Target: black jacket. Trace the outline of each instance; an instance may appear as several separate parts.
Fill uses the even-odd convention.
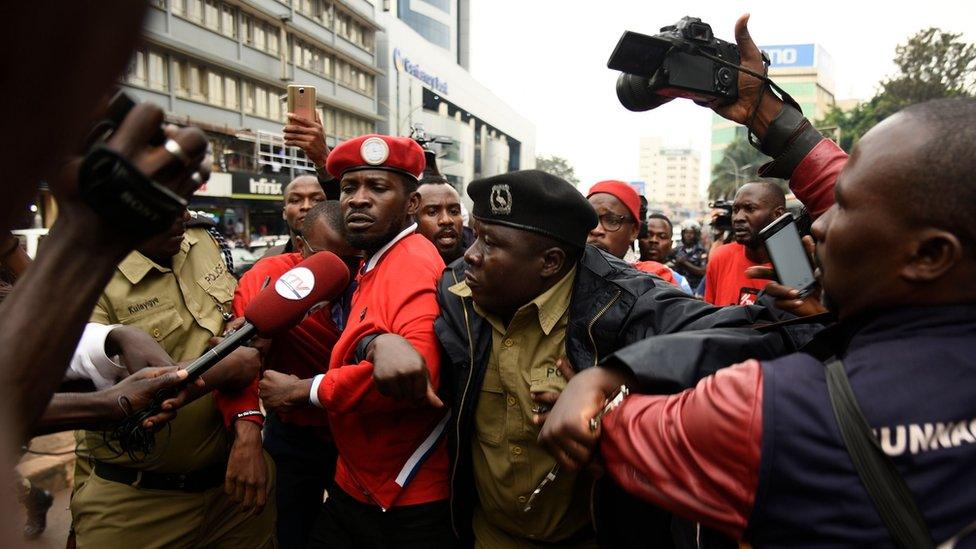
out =
[[[593,366],[623,347],[659,334],[714,328],[727,328],[730,337],[719,342],[716,347],[697,346],[690,349],[691,354],[673,362],[708,369],[702,363],[713,361],[715,369],[746,357],[764,357],[794,349],[796,345],[786,331],[758,332],[747,327],[757,323],[779,320],[767,309],[759,306],[718,308],[691,298],[666,281],[636,270],[625,263],[588,245],[580,261],[572,292],[566,338],[567,357],[576,371]],[[489,324],[475,312],[470,298],[460,298],[447,289],[463,280],[467,265],[461,258],[447,267],[438,287],[438,299],[441,311],[435,323],[436,332],[445,352],[442,373],[445,393],[449,392],[454,412],[450,429],[452,522],[457,535],[467,545],[472,539],[470,524],[476,498],[470,452],[474,413],[491,349],[491,329]],[[700,377],[698,371],[689,371],[690,366],[670,370],[667,364],[646,364],[635,369],[642,392],[673,392],[687,379]],[[612,516],[597,509],[594,519],[602,541],[608,532],[634,534],[636,524],[648,524],[647,516],[632,522],[621,532],[619,528],[603,527]],[[634,505],[614,505],[612,520],[621,520],[621,512],[647,512],[646,505],[633,500]],[[644,535],[634,539],[649,540]],[[729,353],[722,351],[727,344]]]

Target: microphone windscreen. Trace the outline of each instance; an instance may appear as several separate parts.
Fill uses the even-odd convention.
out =
[[[247,306],[244,313],[246,320],[254,325],[262,335],[270,335],[297,325],[313,306],[323,301],[332,301],[340,295],[348,285],[350,277],[349,269],[341,259],[331,252],[321,251],[304,260],[285,273],[274,283],[260,291]]]

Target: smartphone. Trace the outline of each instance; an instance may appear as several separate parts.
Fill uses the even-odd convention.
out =
[[[316,104],[316,91],[313,86],[303,85],[289,85],[287,88],[287,112],[293,113],[310,121],[315,122]]]
[[[799,290],[801,297],[808,295],[818,286],[809,260],[800,238],[793,215],[788,211],[759,232],[759,237],[763,241],[776,272],[778,282],[782,284]]]

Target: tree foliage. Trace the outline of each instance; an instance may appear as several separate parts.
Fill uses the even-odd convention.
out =
[[[840,129],[841,147],[849,151],[861,136],[876,124],[907,106],[933,99],[957,96],[973,96],[976,92],[976,44],[968,44],[960,40],[961,34],[945,32],[937,28],[929,28],[920,31],[896,48],[895,64],[898,70],[896,74],[882,81],[875,96],[846,113],[834,106],[816,126],[821,127],[836,127]]]
[[[713,175],[708,188],[708,195],[710,200],[723,199],[731,200],[740,186],[746,183],[758,181],[769,181],[779,184],[787,192],[785,181],[773,178],[763,178],[758,176],[758,168],[771,159],[750,145],[747,139],[744,135],[739,135],[725,148],[722,160],[712,168]]]
[[[554,156],[536,156],[536,169],[540,170],[563,179],[577,187],[579,182],[574,169],[565,158]]]

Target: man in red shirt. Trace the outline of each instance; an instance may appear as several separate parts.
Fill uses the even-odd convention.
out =
[[[328,428],[327,417],[320,410],[302,409],[289,412],[284,410],[269,414],[265,423],[264,446],[275,462],[276,500],[280,514],[277,521],[278,545],[283,549],[305,547],[326,488],[334,476],[337,452]],[[302,214],[304,218],[297,241],[300,251],[261,258],[241,279],[234,294],[233,309],[235,316],[240,317],[251,300],[267,283],[273,285],[280,276],[317,251],[328,250],[342,257],[354,272],[358,267],[360,254],[346,243],[340,209],[337,200],[317,203]],[[327,371],[331,351],[339,337],[344,318],[336,318],[334,313],[340,314],[337,303],[307,316],[300,324],[269,342],[264,361],[264,368],[309,379]],[[258,383],[256,379],[251,391],[256,407]]]
[[[745,276],[745,269],[754,266],[768,266],[769,258],[758,233],[786,211],[784,193],[778,185],[768,182],[746,183],[736,194],[733,206],[732,223],[735,242],[720,247],[714,250],[706,268],[705,301],[718,306],[733,305],[746,305],[754,303],[759,292],[771,281],[766,279],[752,279]]]
[[[340,179],[340,200],[348,242],[368,256],[359,274],[348,321],[332,351],[328,372],[307,380],[268,371],[259,386],[267,407],[279,409],[312,405],[325,409],[339,454],[335,481],[311,534],[309,547],[446,547],[454,543],[449,521],[448,456],[442,438],[449,416],[434,393],[440,382],[440,354],[433,323],[439,313],[435,288],[445,265],[433,244],[418,233],[412,218],[419,208],[418,181],[425,164],[422,148],[410,139],[369,134],[343,143],[330,153],[327,163],[329,173]],[[419,401],[385,395],[378,384],[404,353],[387,354],[379,343],[386,333],[403,337],[425,361],[427,374],[427,397]]]

